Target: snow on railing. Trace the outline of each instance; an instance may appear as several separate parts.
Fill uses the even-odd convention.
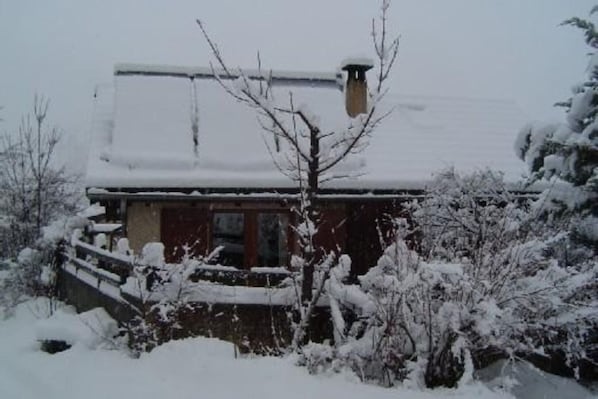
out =
[[[120,302],[124,302],[121,293],[120,287],[124,280],[121,276],[115,274],[100,268],[91,263],[65,252],[65,260],[67,261],[62,264],[62,269],[81,281],[92,287],[102,293]]]
[[[118,275],[97,267],[91,263],[73,256],[67,254],[67,257],[72,263],[75,269],[82,269],[86,272],[94,277],[99,281],[104,281],[110,284],[115,286],[119,286],[123,283],[123,279]]]
[[[252,268],[249,270],[236,268],[231,266],[211,265],[202,265],[196,267],[194,272],[191,277],[191,281],[208,281],[234,286],[270,287],[279,285],[284,280],[292,274],[291,272],[286,269],[281,267],[275,268]]]
[[[78,250],[81,252],[104,261],[122,266],[128,267],[132,268],[133,260],[131,256],[124,255],[108,251],[104,249],[84,242],[79,240],[73,240],[72,244],[76,250]]]
[[[75,238],[65,250],[62,269],[98,291],[120,302],[135,306],[145,301],[152,303],[184,293],[184,301],[209,303],[281,306],[289,306],[296,302],[296,289],[290,284],[280,284],[291,277],[294,273],[283,267],[258,267],[247,270],[229,266],[201,264],[198,260],[191,274],[184,280],[166,277],[171,270],[176,275],[176,268],[185,264],[163,264],[159,266],[145,265],[146,260],[108,251]],[[134,272],[137,267],[145,268],[145,277]],[[328,299],[322,298],[316,306],[328,306]]]
[[[116,253],[90,244],[75,238],[70,244],[75,251],[66,252],[67,260],[77,268],[83,268],[90,274],[113,285],[121,285],[125,283],[127,278],[131,276],[135,266],[141,264],[133,256]],[[228,266],[204,264],[198,264],[188,278],[194,282],[204,281],[231,286],[273,287],[278,285],[293,273],[283,267],[255,267],[249,270]],[[154,265],[143,265],[151,269],[166,270],[177,266],[174,264],[166,264],[162,266]]]

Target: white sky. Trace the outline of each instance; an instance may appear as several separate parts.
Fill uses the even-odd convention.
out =
[[[196,17],[203,20],[231,65],[255,67],[257,49],[261,54],[263,66],[277,69],[334,70],[342,59],[351,55],[372,55],[370,33],[372,17],[378,13],[378,2],[370,0],[202,0],[158,1],[0,0],[0,106],[4,107],[0,112],[0,132],[16,130],[21,115],[30,110],[34,92],[51,97],[51,119],[66,132],[73,148],[85,148],[89,131],[93,90],[97,83],[111,83],[113,63],[134,62],[191,65],[207,65],[209,52],[194,21]],[[552,103],[568,98],[570,86],[583,78],[587,61],[581,31],[557,25],[571,15],[586,16],[595,0],[394,0],[391,11],[390,29],[401,34],[401,51],[390,89],[395,93],[514,99],[532,119],[562,119],[562,110],[552,108]],[[78,164],[85,157],[84,152],[75,159]]]

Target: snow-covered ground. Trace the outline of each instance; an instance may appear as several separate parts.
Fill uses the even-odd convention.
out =
[[[0,322],[0,398],[84,398],[88,399],[117,397],[122,398],[219,398],[258,397],[262,399],[275,398],[392,398],[400,397],[417,399],[446,397],[467,399],[512,398],[507,393],[491,390],[480,383],[472,383],[455,390],[420,391],[403,388],[388,389],[360,383],[350,373],[311,376],[305,368],[295,366],[292,358],[254,357],[235,359],[233,345],[215,339],[199,338],[170,342],[137,359],[130,358],[124,351],[109,349],[110,345],[97,345],[101,340],[82,339],[65,352],[52,355],[40,351],[36,336],[56,332],[56,323],[39,320],[44,317],[45,307],[38,302],[31,301],[18,307],[14,316]],[[74,322],[67,312],[63,312],[58,319],[67,324]],[[80,331],[75,326],[64,326],[69,331]],[[85,322],[93,324],[93,317]],[[89,334],[101,334],[98,330]]]

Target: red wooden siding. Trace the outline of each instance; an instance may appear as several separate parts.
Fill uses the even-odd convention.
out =
[[[352,259],[352,272],[354,276],[363,274],[376,263],[382,252],[380,237],[387,243],[392,242],[392,218],[400,215],[403,209],[394,201],[371,201],[348,202],[341,204],[327,204],[323,206],[320,216],[320,226],[315,238],[315,245],[323,254],[332,251],[339,253],[347,253]],[[161,210],[161,239],[165,246],[165,256],[168,262],[180,261],[184,253],[184,246],[189,247],[191,255],[205,255],[211,248],[211,225],[214,212],[232,212],[244,214],[244,245],[245,251],[242,264],[234,266],[248,268],[258,265],[257,218],[260,213],[276,212],[289,215],[288,240],[288,254],[297,253],[299,249],[291,225],[296,222],[296,216],[287,209],[251,208],[219,208],[212,211],[205,207],[185,207],[166,207]]]
[[[379,202],[358,202],[352,203],[348,206],[347,215],[347,232],[346,251],[352,259],[352,276],[361,275],[366,273],[368,269],[375,265],[383,250],[380,240],[380,236],[384,242],[389,243],[392,239],[391,235],[392,231],[392,217],[397,216],[399,209],[392,201],[381,201]]]
[[[167,262],[177,262],[181,260],[185,252],[184,248],[188,246],[190,255],[205,255],[208,251],[208,245],[210,226],[210,221],[207,208],[183,207],[178,208],[163,208],[161,214],[161,239],[165,247],[165,257]]]
[[[346,223],[347,215],[344,207],[336,206],[324,206],[320,214],[320,223],[318,227],[318,231],[314,237],[315,247],[327,254],[332,251],[337,253],[345,251],[347,236]]]

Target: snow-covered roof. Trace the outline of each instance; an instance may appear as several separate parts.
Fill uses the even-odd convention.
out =
[[[271,80],[272,85],[290,85],[297,84],[301,85],[322,86],[342,88],[342,76],[340,71],[330,72],[275,71],[254,69],[243,69],[242,72],[237,68],[226,70],[220,68],[204,67],[197,67],[166,65],[156,65],[124,63],[115,64],[114,71],[114,75],[137,75],[171,77],[183,77],[197,79],[214,79],[215,74],[221,79],[237,78],[243,75],[251,79]]]
[[[118,65],[115,70],[114,86],[98,88],[92,128],[93,136],[86,180],[87,188],[111,188],[148,190],[157,188],[172,191],[179,189],[244,188],[275,190],[295,188],[296,184],[277,170],[273,163],[265,142],[272,143],[272,137],[261,129],[254,112],[231,98],[214,78],[189,79],[212,72],[210,68],[193,68],[129,65]],[[336,189],[395,190],[420,189],[430,180],[433,172],[453,165],[458,171],[467,172],[488,167],[503,171],[507,180],[516,181],[525,173],[525,165],[514,155],[513,144],[517,133],[528,120],[513,101],[389,94],[384,99],[384,109],[394,109],[375,132],[367,148],[339,167],[362,165],[359,177],[332,180],[324,184],[325,188]],[[274,88],[275,99],[285,101],[292,90],[294,104],[308,104],[311,111],[320,116],[325,131],[346,127],[349,119],[345,111],[344,92],[335,84],[313,84],[317,80],[331,82],[338,81],[337,73],[303,75],[295,73],[271,73],[282,78]],[[198,110],[198,146],[194,146],[192,123],[195,106]]]

